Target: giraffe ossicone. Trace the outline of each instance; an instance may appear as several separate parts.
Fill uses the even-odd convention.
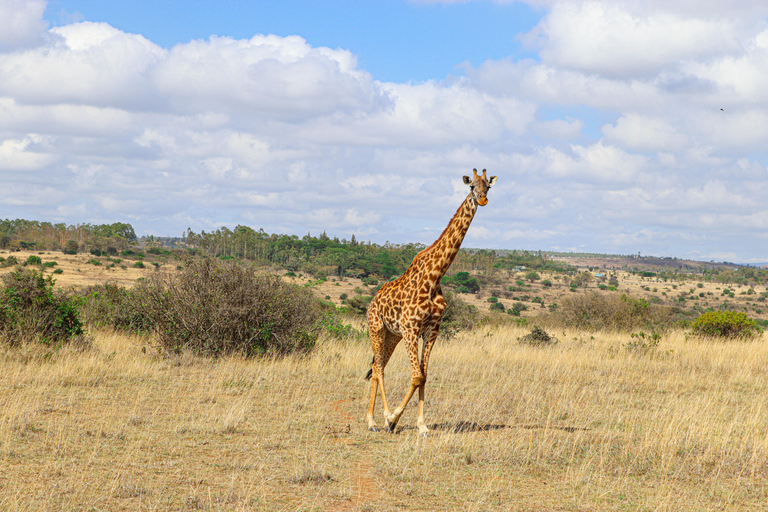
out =
[[[490,188],[497,180],[497,176],[487,177],[485,168],[480,176],[473,168],[473,177],[463,176],[463,182],[471,188],[469,193],[441,235],[433,244],[416,255],[406,272],[396,280],[384,284],[369,305],[367,313],[369,332],[373,353],[372,367],[365,378],[371,378],[370,399],[366,417],[370,431],[379,431],[374,418],[375,403],[380,390],[384,412],[384,426],[387,431],[393,432],[405,408],[418,388],[419,395],[417,424],[420,434],[425,435],[428,431],[424,417],[424,399],[429,355],[439,333],[440,325],[446,305],[439,283],[455,258],[478,208],[487,204],[487,194]],[[403,339],[411,364],[412,378],[410,386],[401,404],[393,411],[389,410],[384,384],[384,369],[394,350]],[[419,339],[423,340],[421,354],[419,358]]]

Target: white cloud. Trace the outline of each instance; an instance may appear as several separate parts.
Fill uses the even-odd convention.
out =
[[[42,142],[42,137],[32,136],[21,139],[10,139],[0,142],[0,172],[15,171],[39,171],[55,161],[55,156],[33,150],[31,146]]]
[[[539,47],[542,59],[550,64],[611,77],[628,77],[642,75],[656,71],[675,61],[737,51],[740,47],[738,27],[726,19],[704,19],[696,17],[687,17],[664,11],[635,13],[625,5],[594,1],[582,2],[558,2],[533,31],[522,37],[523,43],[531,47]]]
[[[647,158],[641,155],[634,155],[626,152],[615,146],[598,143],[589,146],[571,145],[571,155],[551,147],[544,148],[541,152],[545,162],[544,173],[556,178],[570,178],[588,182],[595,180],[607,182],[614,182],[629,181],[647,167]]]
[[[684,149],[689,143],[688,137],[679,131],[668,121],[662,118],[655,118],[633,113],[628,113],[617,120],[616,125],[605,125],[602,130],[607,142],[611,142],[634,150],[655,152],[660,151],[675,152]]]
[[[39,44],[42,40],[47,24],[41,19],[47,3],[43,0],[0,0],[0,49],[7,47],[24,47]]]
[[[745,259],[768,251],[768,240],[762,237],[768,218],[761,205],[768,191],[763,143],[768,137],[768,10],[748,2],[576,1],[554,0],[528,2],[543,8],[542,22],[522,40],[539,47],[539,58],[489,60],[458,78],[420,83],[383,83],[358,66],[356,56],[346,50],[312,46],[299,36],[210,37],[165,49],[138,34],[129,34],[103,23],[79,22],[47,30],[41,16],[45,3],[0,0],[0,170],[9,216],[82,222],[110,219],[132,221],[138,232],[162,235],[243,223],[269,231],[370,237],[377,242],[431,242],[441,231],[468,192],[460,177],[482,167],[500,178],[468,234],[468,245],[542,249],[564,247],[623,253],[718,254],[722,246],[736,247]]]

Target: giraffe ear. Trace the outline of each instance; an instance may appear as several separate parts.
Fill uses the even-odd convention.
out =
[[[463,176],[463,181],[465,185],[471,185],[472,181],[470,177],[466,176]]]
[[[498,178],[497,176],[491,176],[489,180],[488,179],[489,186],[493,186],[496,182]]]

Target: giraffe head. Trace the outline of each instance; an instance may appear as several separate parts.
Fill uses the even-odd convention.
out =
[[[463,181],[465,184],[470,186],[471,192],[470,192],[474,200],[479,206],[484,206],[488,203],[487,194],[491,187],[497,180],[497,176],[486,177],[486,170],[483,168],[482,176],[478,175],[477,170],[473,169],[474,176],[471,178],[468,176],[463,176]]]

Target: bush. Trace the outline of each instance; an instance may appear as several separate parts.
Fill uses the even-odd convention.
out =
[[[453,338],[459,331],[463,330],[470,331],[479,320],[479,315],[476,307],[469,304],[463,300],[458,295],[447,290],[443,290],[444,298],[446,302],[446,306],[441,323],[441,335],[447,338]]]
[[[543,329],[537,326],[534,326],[529,334],[519,338],[519,343],[537,347],[555,346],[558,342],[558,339],[550,335]]]
[[[156,273],[136,286],[134,292],[141,301],[142,312],[150,321],[161,345],[169,351],[177,353],[186,349],[198,354],[215,355],[238,353],[248,356],[264,354],[281,354],[312,349],[315,343],[319,308],[308,289],[286,283],[277,276],[255,273],[252,268],[208,258],[188,261],[181,271],[171,274]]]
[[[493,311],[499,311],[504,312],[505,308],[501,302],[495,302],[490,305],[490,310]]]
[[[30,255],[24,263],[25,266],[32,265],[42,265],[42,260],[39,256],[35,255]]]
[[[480,285],[476,278],[470,278],[468,272],[460,272],[450,277],[443,277],[441,281],[444,285],[456,287],[459,293],[477,293],[480,289]]]
[[[672,322],[671,309],[667,307],[651,304],[644,299],[635,299],[626,294],[616,295],[606,295],[595,292],[590,292],[563,298],[553,318],[563,325],[578,329],[593,331],[603,330],[612,331],[625,331],[644,330],[652,332],[660,332],[666,330]]]
[[[136,289],[131,289],[119,286],[116,283],[108,283],[92,286],[86,290],[81,310],[84,322],[90,325],[134,332],[150,332],[152,323],[141,305],[141,297],[135,293]]]
[[[365,315],[369,304],[373,298],[373,296],[357,295],[347,300],[346,304],[354,313],[361,314]]]
[[[57,266],[57,262],[55,261],[49,261],[44,263],[43,262],[43,267],[50,268]]]
[[[0,337],[8,345],[15,346],[29,342],[37,342],[49,345],[61,345],[83,334],[82,323],[79,318],[77,298],[54,292],[53,287],[55,282],[50,276],[44,277],[41,271],[19,268],[1,277],[5,288],[0,295]]]
[[[9,258],[3,259],[5,260],[0,261],[0,268],[5,268],[18,265],[18,260],[15,256],[11,255],[7,257]]]
[[[692,323],[692,332],[696,335],[717,338],[752,338],[759,330],[756,322],[748,317],[746,313],[734,311],[710,311],[702,314]]]
[[[133,265],[134,268],[145,268],[145,266],[143,262],[141,261],[136,261]]]

